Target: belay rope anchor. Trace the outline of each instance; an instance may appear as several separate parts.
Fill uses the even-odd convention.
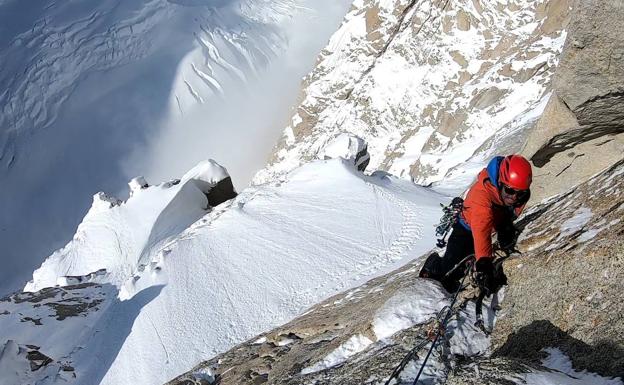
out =
[[[414,357],[418,358],[418,351],[428,344],[433,336],[433,338],[431,346],[423,361],[418,373],[413,381],[412,385],[416,385],[424,369],[429,358],[435,347],[440,336],[444,335],[446,331],[446,325],[453,314],[453,310],[459,294],[463,287],[465,279],[469,273],[472,266],[472,262],[467,262],[466,271],[462,279],[458,288],[455,292],[450,305],[444,307],[437,315],[435,321],[436,323],[433,328],[427,331],[427,338],[409,351],[399,364],[393,371],[391,375],[384,385],[389,385],[393,379],[398,378],[399,374],[403,371],[405,367]]]

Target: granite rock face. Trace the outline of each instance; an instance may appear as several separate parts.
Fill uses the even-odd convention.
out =
[[[520,248],[525,254],[507,261],[505,267],[509,281],[502,310],[499,314],[492,338],[492,352],[490,356],[476,357],[450,374],[446,384],[456,385],[525,383],[527,373],[543,369],[542,361],[547,355],[547,349],[556,348],[568,356],[574,369],[585,370],[607,377],[624,377],[624,326],[620,319],[624,309],[620,285],[624,277],[624,173],[624,161],[620,161],[599,175],[580,185],[535,207],[523,217],[520,224],[525,228],[520,240]]]
[[[534,359],[540,355],[541,348],[558,345],[571,359],[576,368],[585,369],[609,376],[624,376],[624,325],[619,318],[624,310],[620,285],[624,277],[624,160],[604,172],[569,191],[535,207],[525,215],[520,225],[525,227],[519,243],[520,249],[525,251],[523,256],[505,263],[510,286],[505,294],[505,309],[499,317],[493,338],[494,348],[503,355]]]
[[[522,152],[531,158],[537,168],[536,172],[534,201],[565,191],[575,184],[608,167],[624,156],[624,38],[624,27],[621,22],[624,17],[624,3],[616,1],[579,0],[574,3],[573,17],[568,27],[568,36],[553,81],[553,94],[535,129],[531,132]]]

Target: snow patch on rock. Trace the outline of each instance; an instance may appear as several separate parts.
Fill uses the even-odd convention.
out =
[[[414,285],[401,290],[387,301],[377,312],[372,323],[373,330],[378,339],[382,339],[387,338],[399,331],[425,322],[430,319],[435,317],[440,310],[445,306],[449,304],[448,294],[437,284],[429,280],[424,280],[418,285]]]
[[[572,366],[570,359],[558,349],[554,348],[545,349],[549,356],[541,362],[543,365],[552,370],[548,371],[535,371],[529,374],[521,375],[522,379],[515,383],[520,384],[549,385],[585,385],[589,384],[596,385],[623,385],[624,383],[621,378],[606,378],[594,373],[583,371],[576,371]]]
[[[312,366],[302,369],[301,374],[303,375],[316,372],[340,365],[356,354],[364,350],[373,343],[370,339],[360,334],[353,336],[352,337],[333,351],[322,360]]]

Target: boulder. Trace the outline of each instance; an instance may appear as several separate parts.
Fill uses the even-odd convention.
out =
[[[328,143],[319,157],[323,159],[343,158],[353,163],[359,171],[363,172],[366,168],[370,161],[370,156],[368,152],[368,144],[362,139],[352,134],[342,133]]]
[[[131,196],[137,191],[149,187],[149,185],[143,176],[139,176],[130,180],[128,184],[129,186],[130,192],[130,196]]]
[[[184,183],[190,180],[205,194],[211,207],[214,207],[228,200],[235,198],[237,194],[235,190],[230,176],[226,169],[214,160],[210,159],[201,162],[183,176],[182,181]]]

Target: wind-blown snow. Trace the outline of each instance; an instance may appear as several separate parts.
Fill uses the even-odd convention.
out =
[[[33,274],[33,280],[26,285],[24,291],[36,291],[59,284],[59,280],[65,280],[64,276],[82,276],[101,269],[106,270],[106,278],[97,277],[96,281],[103,281],[120,286],[136,269],[141,269],[150,259],[150,253],[172,237],[177,235],[205,214],[208,207],[208,201],[205,194],[219,181],[228,177],[227,171],[213,160],[200,163],[183,176],[181,181],[174,181],[155,186],[136,189],[136,178],[131,181],[132,196],[125,202],[109,197],[102,193],[96,194],[91,208],[78,228],[72,241],[66,246],[49,257]]]

